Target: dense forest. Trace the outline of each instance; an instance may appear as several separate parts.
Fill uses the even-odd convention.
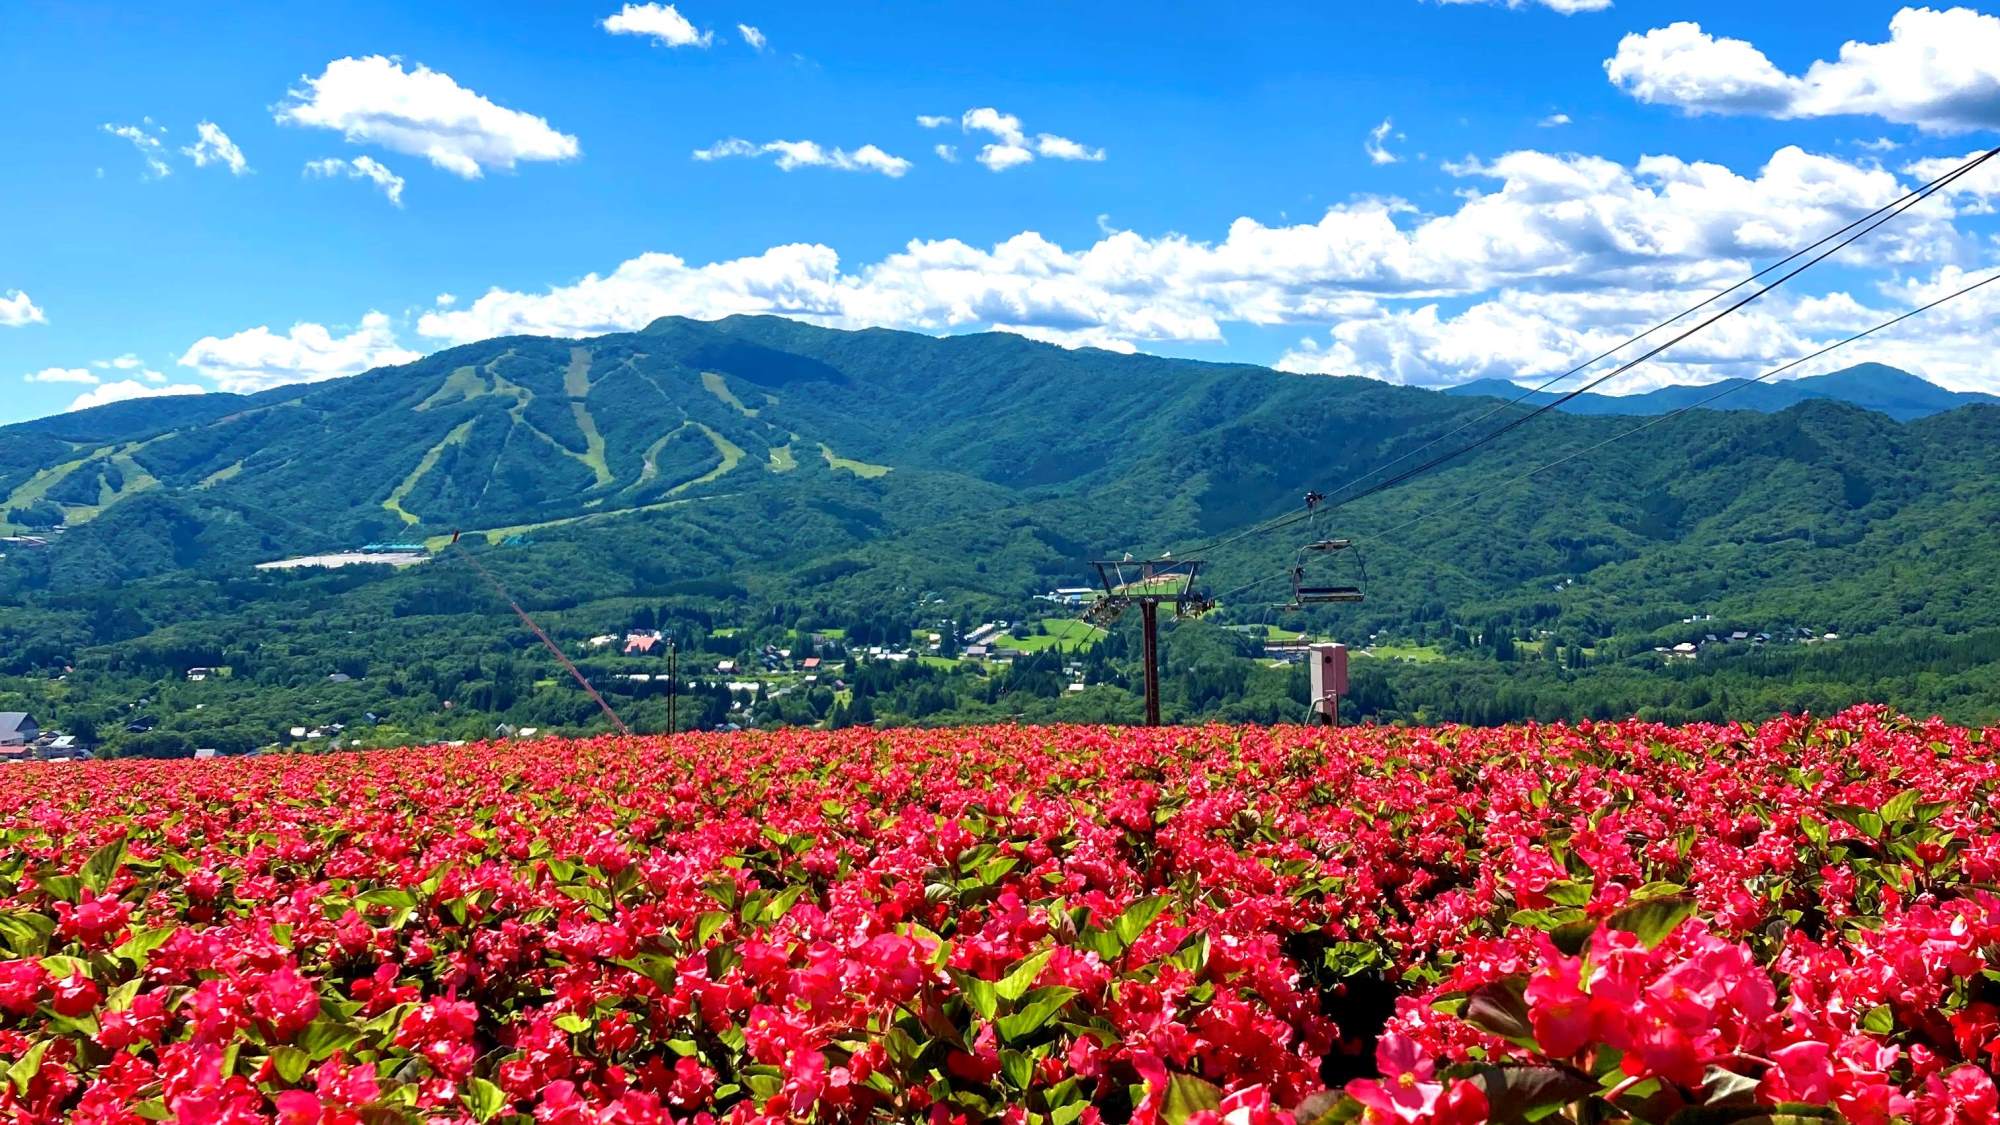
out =
[[[1344,501],[1370,473],[1470,423],[1514,416],[1504,403],[1346,379],[1051,347],[1004,335],[949,338],[825,330],[767,317],[703,323],[668,318],[645,331],[581,342],[514,337],[451,350],[407,366],[255,396],[116,405],[0,429],[0,508],[13,535],[0,562],[0,704],[122,754],[483,737],[498,729],[589,730],[607,721],[519,621],[473,558],[542,624],[636,729],[666,727],[665,640],[681,659],[674,703],[682,725],[1136,719],[1136,624],[1073,632],[1078,610],[1036,596],[1091,581],[1090,559],[1201,546],[1217,610],[1165,628],[1165,710],[1172,720],[1299,718],[1303,673],[1262,651],[1266,636],[1337,638],[1356,650],[1351,719],[1477,722],[1621,716],[1740,719],[1868,699],[1975,723],[1999,718],[2000,483],[1990,455],[2000,408],[1975,404],[1904,419],[1816,398],[1774,412],[1698,411],[1624,439],[1629,417],[1546,414],[1462,461],[1353,504]],[[262,571],[255,563],[395,541],[435,552],[422,565]],[[1364,586],[1361,605],[1288,610],[1290,569],[1304,560],[1314,577]],[[1329,493],[1320,516],[1270,535],[1233,532],[1293,511],[1309,488]],[[1005,620],[1002,655],[967,658],[968,634]],[[1357,544],[1333,563],[1302,555],[1304,542],[1335,533]],[[625,656],[624,635],[660,631],[656,653]],[[1589,449],[1554,475],[1530,470]]]

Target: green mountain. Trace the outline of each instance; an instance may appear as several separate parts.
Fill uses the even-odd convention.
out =
[[[2000,397],[1974,392],[1952,392],[1906,371],[1878,363],[1863,363],[1822,375],[1775,382],[1730,379],[1704,385],[1674,385],[1627,396],[1587,392],[1563,402],[1556,408],[1569,413],[1652,416],[1688,408],[1776,412],[1809,400],[1834,400],[1907,421],[1969,405],[2000,403]],[[1507,380],[1488,378],[1445,389],[1444,394],[1495,397],[1532,406],[1553,402],[1561,396],[1555,392],[1532,391]]]
[[[499,338],[343,380],[265,393],[126,403],[0,429],[0,507],[13,533],[63,525],[45,547],[9,545],[0,567],[0,702],[16,710],[86,693],[104,715],[187,691],[165,686],[189,666],[236,666],[231,707],[283,730],[290,715],[408,712],[411,730],[438,732],[480,715],[578,725],[590,720],[494,591],[452,554],[407,570],[259,572],[250,563],[381,542],[462,543],[567,645],[646,622],[674,623],[704,660],[815,630],[880,641],[982,620],[1070,614],[1032,596],[1091,580],[1088,560],[1227,542],[1204,554],[1219,612],[1176,630],[1169,657],[1179,714],[1291,715],[1286,674],[1260,669],[1243,631],[1275,626],[1361,642],[1377,634],[1427,664],[1385,665],[1362,701],[1378,716],[1501,718],[1596,713],[1731,714],[1869,697],[1971,717],[2000,713],[1999,647],[1976,639],[2000,624],[2000,473],[1992,456],[2000,409],[1979,403],[1907,421],[1822,397],[1775,412],[1699,411],[1606,446],[1631,420],[1555,412],[1400,488],[1341,504],[1374,471],[1453,447],[1493,403],[1366,380],[1059,348],[1004,334],[951,337],[822,329],[773,317],[739,317],[708,323],[666,317],[642,331],[583,340]],[[912,666],[888,715],[1121,717],[1130,693],[1087,693],[1012,711],[1007,700],[1062,696],[1060,670],[1021,671],[1022,681]],[[1829,664],[1825,690],[1791,664],[1727,665],[1747,685],[1722,693],[1707,666],[1664,664],[1654,650],[1718,631],[1862,638],[1888,647],[1866,664]],[[1290,611],[1290,569],[1303,561],[1311,578],[1365,585],[1363,605]],[[1299,507],[1311,488],[1331,497],[1322,516],[1273,534],[1231,534]],[[1122,632],[1100,648],[1105,685],[1129,683]],[[1332,565],[1299,549],[1328,535],[1357,542]],[[606,683],[634,669],[591,664]],[[61,690],[39,679],[75,667]],[[334,671],[370,686],[326,686]],[[6,675],[30,685],[10,704]]]

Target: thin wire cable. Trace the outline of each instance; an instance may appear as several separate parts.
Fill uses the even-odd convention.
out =
[[[1617,442],[1705,406],[1750,385],[1762,382],[1924,313],[2000,280],[2000,272],[1976,282],[1765,372],[1751,379],[1731,383],[1714,393],[1646,421],[1592,445],[1541,465],[1443,507],[1419,514],[1377,533],[1376,537],[1388,537],[1435,516],[1463,509],[1485,497],[1535,476],[1593,453]],[[1281,574],[1257,579],[1214,596],[1217,602],[1285,577]]]
[[[1760,289],[1605,374],[1559,396],[1462,447],[1428,461],[1359,492],[1317,505],[1320,510],[1330,510],[1382,492],[1479,448],[1588,391],[1627,372],[1758,299],[1923,201],[2000,153],[2000,147],[1992,148],[1861,220],[1863,229],[1843,228],[1848,234],[1834,245]],[[1311,511],[1276,517],[1228,536],[1184,550],[1183,555],[1206,552],[1248,537],[1292,526],[1309,515]],[[1796,253],[1781,261],[1793,261],[1800,255]],[[1823,246],[1828,238],[1812,245]]]
[[[1536,467],[1439,509],[1420,513],[1377,534],[1381,536],[1393,535],[1429,518],[1462,509],[1493,493],[1595,452],[1617,442],[1699,408],[1753,384],[1759,383],[1951,301],[2000,280],[1999,272],[1928,303],[1908,310],[1897,316],[1750,379],[1732,383],[1715,393],[1639,424],[1597,443]]]
[[[1860,226],[1927,188],[1939,186],[1977,164],[1970,160],[1964,168],[1945,172],[1888,203],[1780,259],[1664,320],[1533,387],[1384,464],[1338,486],[1343,489],[1371,478],[1514,406],[1587,369],[1747,285]]]
[[[511,595],[503,585],[467,550],[460,548],[457,553],[484,579],[598,706],[621,734],[629,735],[633,732],[582,673]],[[457,533],[447,550],[457,546]]]

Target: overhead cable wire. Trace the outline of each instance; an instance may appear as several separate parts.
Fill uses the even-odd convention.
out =
[[[597,705],[621,734],[630,735],[632,730],[617,714],[598,691],[498,580],[485,568],[469,550],[460,547],[458,553],[508,605],[522,622]],[[458,544],[458,533],[454,532],[448,550]]]
[[[1530,398],[1645,339],[1770,273],[1836,239],[1927,189],[1944,186],[1993,154],[1989,153],[1940,175],[1811,243],[1775,261],[1746,277],[1584,361],[1562,372],[1415,448],[1336,487],[1346,488],[1369,479]]]
[[[1823,347],[1748,380],[1733,381],[1714,393],[1641,423],[1599,442],[1538,466],[1439,509],[1418,514],[1377,534],[1381,536],[1393,535],[1429,518],[1462,509],[1493,493],[1596,452],[1617,442],[1711,403],[1748,386],[1762,382],[2000,280],[1999,272],[1924,304],[1908,310],[1895,317]]]
[[[1360,491],[1316,505],[1317,511],[1328,511],[1382,492],[1470,453],[1608,381],[1622,375],[1762,297],[1930,197],[2000,153],[1998,146],[1970,159],[1877,212],[1857,230],[1852,223],[1839,241],[1761,288],[1606,373],[1515,418],[1463,446],[1433,458]],[[1279,530],[1307,519],[1315,509],[1273,518],[1231,535],[1184,551],[1183,555],[1209,551],[1251,536]],[[1796,253],[1785,261],[1796,260]]]

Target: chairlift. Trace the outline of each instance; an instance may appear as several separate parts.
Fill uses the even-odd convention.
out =
[[[1352,540],[1344,538],[1322,538],[1313,540],[1301,546],[1289,575],[1292,587],[1292,603],[1280,608],[1286,611],[1297,611],[1311,605],[1346,603],[1358,603],[1364,600],[1362,584],[1329,583],[1322,578],[1309,581],[1308,562],[1315,557],[1328,558],[1353,547]],[[1308,492],[1304,498],[1309,517],[1316,524],[1319,514],[1318,509],[1324,498],[1319,492]],[[1360,566],[1358,551],[1356,557],[1361,583],[1365,585],[1365,566]]]

